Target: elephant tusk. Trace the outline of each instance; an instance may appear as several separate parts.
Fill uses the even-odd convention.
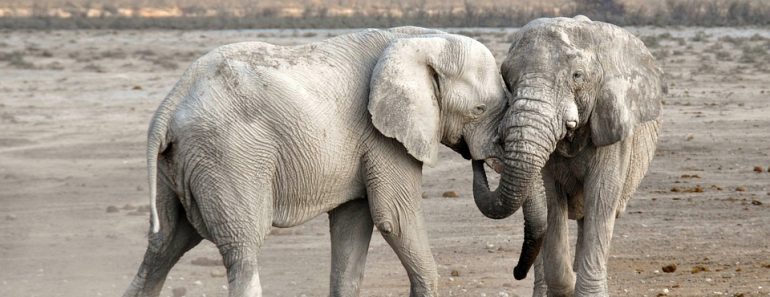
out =
[[[496,173],[501,174],[502,174],[504,168],[504,164],[497,158],[489,158],[485,160],[486,165],[493,169]]]

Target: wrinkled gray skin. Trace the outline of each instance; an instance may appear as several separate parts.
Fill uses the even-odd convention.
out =
[[[474,193],[477,205],[487,216],[495,218],[506,217],[523,205],[525,219],[525,241],[514,275],[518,280],[524,278],[532,263],[536,261],[536,296],[607,296],[607,261],[615,218],[621,212],[644,176],[653,157],[658,135],[661,97],[665,90],[661,71],[642,42],[627,31],[613,25],[591,21],[582,15],[572,18],[540,19],[533,21],[516,33],[507,57],[502,66],[503,77],[512,94],[512,100],[501,125],[501,133],[504,138],[504,170],[498,190],[489,192],[481,161],[474,161]],[[574,264],[569,258],[567,218],[578,220],[578,235]]]
[[[506,102],[506,91],[492,54],[481,44],[469,38],[421,28],[405,27],[388,30],[369,30],[297,47],[285,47],[256,42],[238,43],[217,48],[193,63],[157,110],[151,123],[148,139],[148,163],[153,214],[149,245],[138,272],[124,296],[158,296],[169,270],[184,253],[206,238],[217,245],[227,269],[230,296],[262,296],[257,267],[258,250],[272,226],[285,227],[297,226],[323,213],[329,213],[332,244],[331,296],[358,296],[373,226],[377,227],[403,263],[411,284],[411,296],[436,296],[437,275],[421,213],[421,165],[435,163],[439,142],[479,161],[500,154],[497,130]]]

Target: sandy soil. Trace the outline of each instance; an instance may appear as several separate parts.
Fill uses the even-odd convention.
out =
[[[152,112],[192,59],[219,45],[243,40],[261,40],[279,44],[296,44],[325,38],[347,31],[258,31],[177,32],[173,31],[106,31],[0,32],[0,280],[0,296],[114,296],[122,294],[136,270],[145,248],[148,222],[146,174],[144,161],[145,131]],[[671,84],[663,115],[664,126],[654,164],[623,217],[616,224],[609,267],[611,293],[616,296],[770,296],[770,99],[770,30],[735,28],[713,29],[630,28],[641,33],[663,65]],[[529,296],[533,280],[515,281],[511,274],[522,239],[521,214],[499,221],[485,219],[471,202],[471,165],[444,148],[438,167],[425,169],[424,207],[443,296]],[[329,241],[327,217],[323,215],[302,226],[274,231],[264,247],[259,261],[265,296],[326,296],[328,289]],[[186,290],[186,296],[226,296],[226,281],[218,252],[206,241],[185,255],[170,274],[163,296]],[[409,284],[403,268],[382,238],[374,233],[362,296],[406,296]],[[489,45],[501,61],[507,49],[510,29],[456,29]],[[442,198],[444,191],[457,191],[459,198]],[[674,273],[663,272],[663,266],[676,264]]]

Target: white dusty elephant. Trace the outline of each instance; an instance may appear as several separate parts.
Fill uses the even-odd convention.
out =
[[[227,270],[230,296],[262,296],[257,267],[258,252],[271,227],[297,226],[323,213],[329,213],[332,247],[331,296],[357,296],[373,227],[377,227],[398,256],[409,275],[412,296],[436,296],[438,275],[421,215],[421,172],[423,164],[435,164],[439,142],[453,148],[468,158],[483,160],[501,153],[497,129],[506,105],[506,90],[492,54],[486,47],[470,38],[427,29],[405,27],[386,30],[368,30],[302,46],[286,47],[252,41],[219,47],[193,63],[157,110],[150,125],[147,150],[152,216],[148,248],[138,272],[124,296],[158,296],[168,272],[182,254],[206,238],[218,247]]]
[[[582,296],[607,296],[607,261],[616,215],[622,212],[644,176],[654,155],[658,136],[661,99],[666,90],[661,71],[642,42],[629,32],[610,24],[592,21],[582,15],[574,18],[537,19],[531,22],[516,33],[508,54],[502,66],[503,78],[513,97],[501,125],[504,141],[504,170],[499,188],[493,192],[489,190],[481,161],[474,161],[474,196],[479,209],[489,217],[500,218],[508,216],[522,206],[525,218],[525,242],[513,276],[522,280],[536,259],[536,296]],[[574,265],[570,258],[567,218],[577,220],[578,232]],[[543,252],[538,255],[542,244]]]

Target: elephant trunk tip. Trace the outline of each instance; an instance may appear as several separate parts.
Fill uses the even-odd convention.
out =
[[[513,272],[514,278],[517,280],[521,280],[525,279],[528,273],[529,269],[529,267],[524,267],[520,265],[518,265],[514,268]]]
[[[542,246],[543,240],[542,235],[535,235],[536,239],[530,240],[525,239],[525,241],[523,244],[522,251],[517,264],[514,268],[513,275],[516,280],[520,280],[525,279],[529,270],[530,270],[536,259]]]
[[[520,264],[513,268],[513,277],[517,280],[522,280],[526,278],[527,278],[527,273],[529,273],[529,269],[530,267],[526,265],[523,266]]]

